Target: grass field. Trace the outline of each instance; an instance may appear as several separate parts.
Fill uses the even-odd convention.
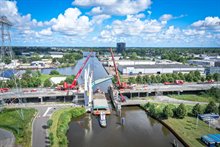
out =
[[[169,95],[169,97],[182,100],[196,101],[201,102],[208,102],[212,100],[215,100],[211,97],[199,95],[189,94],[183,94],[181,95]]]
[[[34,109],[5,109],[1,112],[0,113],[0,128],[3,128],[10,131],[15,135],[16,139],[16,144],[19,144],[23,146],[24,147],[30,147],[31,145],[32,124],[32,122],[34,115],[36,112],[36,110]],[[22,114],[21,112],[23,112],[23,116]]]
[[[52,116],[51,119],[53,121],[52,125],[49,129],[50,135],[52,132],[53,136],[53,142],[52,147],[57,147],[64,146],[62,147],[68,146],[68,140],[67,142],[66,132],[68,129],[68,125],[69,123],[72,119],[82,115],[85,113],[85,109],[80,107],[73,108],[71,107],[69,108],[67,108],[55,111]],[[62,144],[60,144],[59,140],[62,140]]]
[[[208,124],[200,120],[198,121],[198,125],[196,128],[196,118],[192,117],[186,117],[183,119],[170,118],[168,119],[163,121],[171,127],[182,139],[188,143],[188,145],[192,147],[197,147],[204,146],[206,145],[200,142],[200,137],[204,135],[211,134],[220,133],[220,132],[215,129],[211,127],[209,128]]]

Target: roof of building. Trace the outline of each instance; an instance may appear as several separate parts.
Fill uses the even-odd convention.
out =
[[[65,77],[51,77],[50,80],[53,84],[57,84],[60,83],[60,82],[65,80],[67,78]]]
[[[197,67],[188,65],[180,64],[157,64],[149,65],[151,64],[147,65],[120,65],[117,67],[125,68],[129,67],[140,68],[200,68],[202,67]]]

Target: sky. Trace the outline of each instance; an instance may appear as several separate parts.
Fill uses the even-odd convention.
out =
[[[220,12],[219,8],[220,4],[220,0],[212,0],[208,1],[204,0],[20,0],[14,1],[0,0],[0,16],[6,16],[13,25],[10,30],[11,34],[12,46],[61,46],[84,47],[115,47],[117,42],[126,42],[126,46],[131,47],[220,47]]]

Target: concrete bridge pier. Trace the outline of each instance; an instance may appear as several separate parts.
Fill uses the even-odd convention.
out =
[[[132,92],[130,92],[130,99],[132,99]]]
[[[149,93],[147,91],[146,96],[147,97],[149,97]]]
[[[140,92],[138,92],[138,99],[140,96]]]
[[[39,97],[41,103],[43,103],[43,97]]]

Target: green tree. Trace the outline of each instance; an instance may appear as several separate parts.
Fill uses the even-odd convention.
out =
[[[168,77],[168,82],[172,82],[170,83],[174,82],[174,78],[172,77]]]
[[[177,118],[181,118],[182,119],[186,116],[187,112],[187,111],[185,106],[182,102],[176,109],[175,113]]]
[[[49,80],[51,79],[47,79],[45,80],[43,85],[45,86],[43,87],[51,87],[52,85],[51,81]]]
[[[55,70],[51,70],[50,75],[59,75],[60,73],[59,72]]]
[[[160,75],[156,75],[156,79],[157,83],[161,83],[162,78],[161,77]]]
[[[162,74],[161,77],[161,82],[163,83],[168,81],[168,78],[166,74]]]
[[[210,101],[208,105],[207,105],[205,109],[205,113],[218,113],[218,109],[216,103],[214,101]]]
[[[135,78],[133,77],[129,77],[128,79],[128,83],[133,84],[136,82]]]
[[[168,105],[166,105],[163,110],[163,114],[165,118],[172,117],[173,117],[173,112],[172,108]]]
[[[70,75],[72,76],[68,76],[65,80],[65,82],[70,83],[72,83],[75,77],[75,75]]]
[[[5,64],[10,64],[12,60],[8,57],[4,57],[6,58],[4,60]]]
[[[47,126],[50,128],[52,126],[53,122],[53,120],[49,119],[47,122]]]
[[[146,76],[143,76],[143,82],[145,83],[149,83],[147,84],[151,83],[151,80],[149,76],[148,75],[144,75]]]
[[[142,78],[139,74],[136,78],[136,83],[141,84],[142,82]]]
[[[136,52],[132,52],[131,57],[129,57],[133,60],[136,60],[137,58],[137,53]]]
[[[211,80],[213,78],[211,74],[209,74],[206,76],[206,80]]]
[[[203,113],[201,105],[198,103],[193,107],[192,112],[192,114],[195,116],[199,115],[197,114],[202,114]]]
[[[202,81],[200,82],[204,82],[205,81],[205,77],[203,75],[200,80]]]
[[[156,79],[155,75],[152,75],[150,76],[151,80],[152,83],[157,83],[157,79]]]
[[[216,81],[220,81],[220,74],[218,73],[214,73],[213,75],[213,79]]]
[[[187,73],[185,78],[187,82],[192,82],[193,80],[193,74],[192,73],[188,73],[188,75]]]

